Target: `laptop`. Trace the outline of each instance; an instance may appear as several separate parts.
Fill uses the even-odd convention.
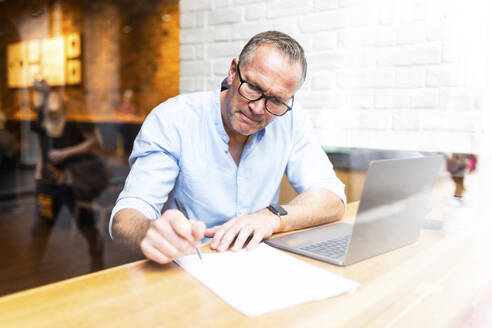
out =
[[[378,160],[371,161],[368,169],[357,213],[353,224],[339,223],[320,226],[307,230],[265,240],[268,245],[326,262],[342,266],[349,265],[413,243],[417,240],[426,215],[431,208],[431,196],[434,185],[442,165],[442,156],[425,156],[419,157]]]

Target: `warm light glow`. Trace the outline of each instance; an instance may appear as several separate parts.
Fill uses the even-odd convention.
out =
[[[61,86],[67,84],[81,84],[81,61],[77,58],[81,56],[80,34],[73,33],[69,35],[39,40],[32,40],[10,44],[9,43],[7,52],[8,82],[8,87],[14,88],[23,87],[31,87],[34,81],[44,79],[52,86]]]
[[[46,80],[50,86],[55,86],[64,85],[66,81],[65,74],[65,39],[62,37],[55,37],[57,38],[46,39],[42,41],[42,48],[41,71],[42,78]]]

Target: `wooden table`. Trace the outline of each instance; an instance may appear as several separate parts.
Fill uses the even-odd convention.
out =
[[[479,232],[468,229],[461,229],[445,237],[441,231],[423,230],[417,243],[347,267],[339,267],[298,256],[308,262],[332,272],[359,282],[362,286],[354,293],[300,305],[255,317],[246,317],[231,307],[175,264],[161,266],[147,261],[140,261],[7,296],[0,298],[0,327],[345,327],[461,327],[471,323],[482,323],[480,316],[492,303],[487,303],[487,295],[491,295],[489,260],[481,261],[482,253],[490,254],[477,244]],[[345,220],[350,220],[357,206],[349,205]]]

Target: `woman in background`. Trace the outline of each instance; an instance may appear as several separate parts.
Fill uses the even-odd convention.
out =
[[[94,125],[87,123],[69,122],[66,117],[63,99],[59,93],[50,91],[47,85],[41,85],[35,92],[39,93],[34,97],[35,104],[38,114],[38,119],[34,129],[39,135],[40,150],[36,167],[36,196],[35,217],[31,236],[32,248],[40,261],[43,257],[51,231],[62,209],[65,205],[73,216],[77,197],[74,187],[74,177],[70,173],[69,167],[75,163],[81,162],[95,150],[101,147],[100,137]],[[103,269],[103,242],[95,224],[94,216],[91,210],[81,210],[76,219],[78,228],[88,243],[91,257],[91,271]],[[88,177],[93,172],[86,172]]]

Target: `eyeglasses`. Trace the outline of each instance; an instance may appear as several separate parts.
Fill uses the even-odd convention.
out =
[[[284,115],[287,111],[292,110],[294,100],[293,96],[289,101],[290,105],[284,102],[276,97],[266,95],[258,88],[252,84],[244,80],[241,75],[238,62],[237,68],[240,84],[238,91],[241,96],[249,101],[255,102],[265,97],[265,109],[271,114],[276,116],[280,116]]]

